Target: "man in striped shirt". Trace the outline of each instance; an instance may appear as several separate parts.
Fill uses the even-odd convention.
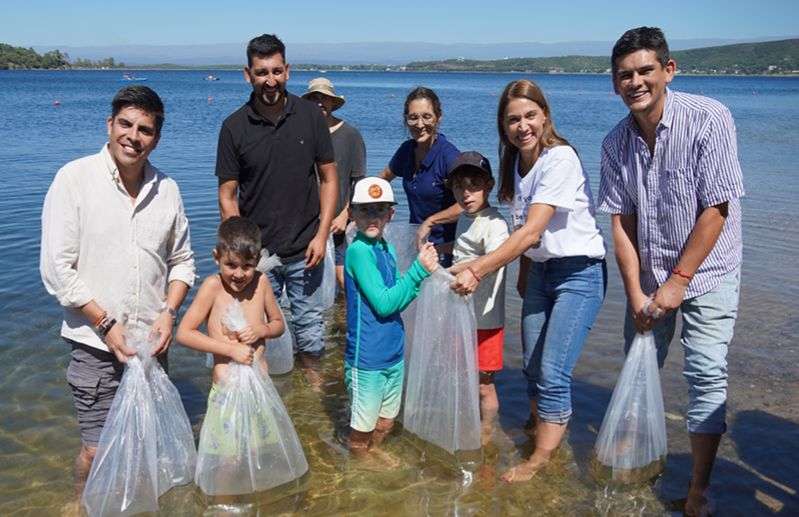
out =
[[[627,349],[636,332],[653,331],[657,345],[659,362],[662,366],[675,329],[677,309],[682,313],[681,341],[685,352],[684,375],[689,385],[689,404],[686,418],[693,460],[692,475],[685,507],[686,515],[702,515],[708,511],[706,492],[719,441],[725,430],[727,371],[726,355],[737,314],[741,257],[741,219],[740,198],[744,194],[741,171],[737,156],[736,129],[729,109],[712,99],[668,90],[677,65],[670,57],[667,43],[661,29],[641,27],[627,31],[614,45],[612,56],[613,88],[631,111],[606,137],[602,146],[599,210],[610,213],[616,256],[628,300],[625,340]]]

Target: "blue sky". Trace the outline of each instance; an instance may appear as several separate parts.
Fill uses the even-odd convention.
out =
[[[643,25],[661,26],[669,39],[704,38],[745,38],[799,35],[799,0],[651,1],[622,6],[619,2],[572,0],[557,2],[488,0],[366,1],[307,0],[246,2],[237,0],[210,1],[202,0],[61,1],[45,0],[1,1],[0,41],[16,45],[86,45],[231,43],[247,41],[254,34],[273,31],[288,43],[398,41],[448,43],[547,42],[589,40],[613,41],[627,28]]]

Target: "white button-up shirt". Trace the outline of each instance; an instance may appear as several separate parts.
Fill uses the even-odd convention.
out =
[[[195,265],[190,243],[188,223],[177,184],[149,163],[145,165],[143,185],[134,203],[124,188],[117,167],[105,145],[99,153],[70,162],[58,171],[47,193],[43,207],[40,270],[43,282],[48,292],[56,297],[65,310],[61,333],[63,337],[106,351],[107,347],[79,308],[94,299],[112,317],[128,324],[140,323],[150,325],[164,309],[168,283],[176,279],[192,286],[195,279]]]

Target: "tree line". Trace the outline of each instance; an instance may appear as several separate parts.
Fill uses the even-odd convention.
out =
[[[117,62],[112,57],[95,61],[81,58],[70,61],[68,54],[59,50],[53,50],[40,55],[32,48],[16,47],[0,42],[0,69],[64,69],[87,68],[123,68],[125,63]]]
[[[702,74],[799,74],[799,39],[790,39],[777,41],[728,45],[677,51],[670,53],[678,65],[678,69],[684,72]],[[610,58],[606,56],[564,56],[562,57],[528,58],[508,58],[497,60],[471,60],[462,58],[433,61],[422,61],[409,63],[402,69],[410,71],[473,71],[496,72],[559,73],[610,73]]]
[[[678,64],[678,68],[681,72],[707,74],[799,74],[799,39],[728,45],[678,51],[672,53]],[[610,62],[608,56],[564,56],[539,58],[508,58],[497,60],[473,60],[461,58],[435,61],[412,62],[404,66],[371,64],[343,65],[304,64],[295,66],[296,69],[319,70],[370,70],[496,72],[559,73],[606,73],[610,71]],[[67,53],[54,49],[41,55],[31,48],[16,47],[0,42],[0,69],[92,69],[125,68],[125,64],[110,57],[96,61],[80,58],[71,61]],[[191,68],[208,68],[204,67],[184,67],[177,65],[162,65],[162,67]]]

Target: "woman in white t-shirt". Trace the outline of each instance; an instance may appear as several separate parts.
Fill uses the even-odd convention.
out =
[[[588,178],[574,149],[555,131],[548,104],[540,88],[529,80],[517,80],[507,85],[499,101],[497,119],[500,142],[500,201],[512,204],[514,232],[502,246],[472,263],[471,267],[457,275],[452,288],[462,294],[473,293],[482,278],[520,256],[520,270],[517,288],[523,298],[522,325],[524,368],[531,405],[531,416],[526,427],[535,435],[535,450],[528,460],[503,474],[502,479],[509,482],[528,481],[547,463],[563,437],[572,412],[571,399],[572,372],[604,299],[606,285],[605,246],[594,216],[595,211]]]

